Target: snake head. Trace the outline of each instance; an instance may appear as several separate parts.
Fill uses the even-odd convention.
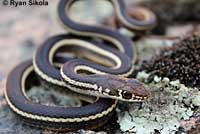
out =
[[[107,75],[109,76],[104,76],[104,82],[101,84],[102,88],[102,94],[106,97],[110,97],[114,99],[118,99],[124,101],[135,102],[139,102],[147,100],[150,96],[150,91],[147,90],[143,83],[139,81],[136,79],[130,79],[122,77],[111,75]]]
[[[143,83],[139,81],[136,79],[128,79],[126,83],[120,88],[122,90],[121,93],[122,98],[127,100],[134,101],[143,101],[147,100],[150,96],[150,91],[147,90]]]

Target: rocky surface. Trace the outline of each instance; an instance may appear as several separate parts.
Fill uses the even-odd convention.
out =
[[[126,133],[147,134],[172,134],[179,133],[183,134],[187,133],[194,134],[198,134],[200,131],[199,121],[200,122],[199,107],[200,95],[199,90],[195,87],[188,87],[181,82],[172,80],[165,76],[162,77],[155,75],[152,81],[147,81],[151,74],[141,70],[140,72],[135,72],[135,76],[146,84],[147,88],[151,89],[152,97],[148,102],[142,104],[138,103],[129,104],[120,102],[120,103],[116,111],[117,115],[105,126],[95,131],[89,131],[81,130],[72,133],[81,134],[92,134],[96,133],[100,134],[109,133]],[[10,7],[6,7],[0,4],[1,19],[0,26],[0,51],[1,55],[0,60],[0,134],[14,134],[18,133],[23,134],[51,134],[55,133],[47,130],[41,130],[30,127],[22,123],[22,121],[15,116],[8,107],[3,96],[3,91],[5,87],[6,76],[12,68],[23,60],[30,59],[38,46],[46,39],[50,36],[60,33],[64,33],[66,32],[57,22],[55,16],[55,8],[58,1],[49,1],[49,6],[45,7],[40,7],[36,6],[30,7],[20,7],[16,8]],[[143,60],[150,60],[154,55],[160,51],[160,48],[171,46],[173,42],[172,40],[159,39],[146,37],[136,42],[137,52],[138,56],[136,64],[136,69],[140,69]],[[53,105],[80,105],[78,100],[68,102],[69,98],[52,90],[47,91],[40,87],[33,87],[28,93],[31,98],[42,103]],[[77,6],[73,7],[77,12],[72,15],[78,20],[83,20],[87,23],[93,23],[101,20],[102,16],[111,14],[112,9],[110,5],[104,5],[106,10],[96,10],[96,6],[101,4],[93,4],[94,5],[91,10],[95,10],[92,15],[88,15],[88,13],[81,13],[84,11],[88,11],[87,6],[83,7]],[[174,33],[178,34],[187,28],[186,28],[179,25],[167,30],[169,35]],[[92,4],[93,0],[90,0],[87,4]],[[98,16],[94,18],[88,18],[88,16]],[[100,13],[104,15],[95,15]]]

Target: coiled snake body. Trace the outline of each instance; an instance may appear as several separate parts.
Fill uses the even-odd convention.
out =
[[[67,13],[70,7],[76,0],[60,0],[58,7],[58,17],[61,23],[71,34],[64,34],[55,36],[48,39],[37,51],[33,59],[33,63],[29,61],[22,63],[13,70],[8,77],[5,93],[5,97],[11,109],[21,117],[28,123],[34,126],[43,127],[53,130],[66,131],[81,129],[94,129],[104,124],[111,116],[116,106],[118,100],[133,102],[136,101],[138,102],[145,101],[150,95],[142,83],[135,79],[131,79],[125,78],[134,71],[133,65],[135,58],[135,49],[131,48],[134,46],[132,41],[115,31],[108,28],[84,25],[72,21]],[[33,103],[27,96],[25,90],[35,75],[39,76],[43,80],[64,90],[72,90],[78,93],[95,96],[97,97],[96,101],[85,106],[79,107],[72,107],[68,108],[64,107],[55,107]],[[148,30],[155,24],[155,18],[150,14],[144,14],[146,20],[142,21],[138,21],[130,18],[126,15],[125,6],[122,0],[113,0],[112,2],[121,21],[128,27],[138,30]],[[93,61],[97,61],[97,63],[87,60],[72,58],[72,59],[59,57],[59,51],[63,51],[70,48],[74,51],[82,52],[80,48],[84,48],[88,52],[92,53],[94,55],[86,54],[82,54],[84,55]],[[104,59],[109,59],[113,65],[105,66]],[[55,67],[55,63],[62,64],[59,69]],[[111,43],[114,47],[107,46]],[[96,38],[102,39],[102,41],[96,40]],[[85,74],[78,73],[82,71]]]

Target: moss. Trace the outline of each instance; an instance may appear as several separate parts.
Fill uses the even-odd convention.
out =
[[[151,75],[157,75],[161,77],[168,77],[172,80],[179,80],[179,81],[187,86],[194,87],[200,87],[200,67],[199,69],[200,63],[200,36],[199,33],[188,36],[184,37],[184,38],[173,45],[174,46],[164,50],[152,60],[150,60],[148,64],[144,66],[144,70],[151,73]]]

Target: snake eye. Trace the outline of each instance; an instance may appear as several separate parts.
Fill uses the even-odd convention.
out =
[[[132,94],[126,91],[122,92],[122,97],[125,99],[131,99],[132,98]]]

